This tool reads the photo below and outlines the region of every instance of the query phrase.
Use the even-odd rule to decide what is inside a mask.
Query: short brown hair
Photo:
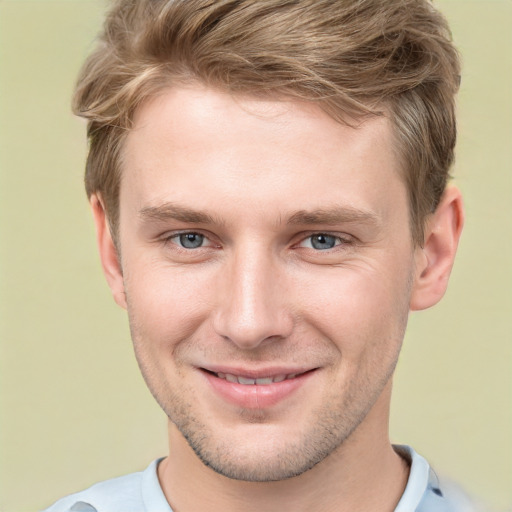
[[[295,98],[315,102],[336,120],[344,123],[387,112],[394,127],[396,144],[409,194],[412,235],[416,243],[423,244],[423,225],[427,215],[435,210],[445,188],[453,158],[456,134],[454,97],[460,81],[459,61],[446,21],[428,0],[116,0],[107,16],[99,43],[82,68],[74,98],[74,112],[88,119],[89,152],[85,178],[87,194],[99,193],[103,199],[114,237],[117,231],[121,172],[121,149],[137,108],[148,98],[173,85],[195,81],[232,93]]]

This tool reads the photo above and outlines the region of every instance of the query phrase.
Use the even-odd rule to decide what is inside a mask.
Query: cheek
[[[185,386],[186,381],[180,377],[183,367],[184,355],[191,339],[200,331],[206,317],[207,299],[200,291],[205,289],[199,275],[181,272],[162,265],[146,264],[130,266],[124,277],[130,327],[135,354],[142,374],[149,388],[162,408],[170,415],[172,408],[170,404],[179,402],[176,393]]]
[[[131,266],[129,271],[125,273],[125,289],[132,328],[137,334],[137,341],[150,341],[154,348],[176,344],[185,339],[195,332],[207,314],[211,301],[211,287],[206,286],[208,279],[205,271],[197,268],[193,271],[176,268],[165,265],[148,262],[144,264]]]
[[[334,343],[346,361],[369,357],[374,358],[388,353],[394,355],[401,342],[407,321],[410,292],[410,269],[404,264],[401,269],[396,267],[391,271],[384,264],[379,267],[367,264],[355,266],[351,268],[332,268],[330,276],[313,276],[305,282],[301,294],[304,304],[303,310],[308,322]]]

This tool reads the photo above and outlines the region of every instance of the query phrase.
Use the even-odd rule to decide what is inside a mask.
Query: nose
[[[288,301],[283,278],[277,265],[270,256],[263,254],[258,255],[253,251],[246,251],[245,254],[235,254],[228,265],[224,268],[219,289],[217,306],[214,317],[213,325],[215,332],[244,350],[254,349],[266,342],[282,339],[290,335],[293,327],[293,321],[290,310],[286,305]]]

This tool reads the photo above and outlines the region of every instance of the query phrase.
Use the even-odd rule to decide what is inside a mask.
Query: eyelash
[[[307,235],[306,237],[302,238],[298,245],[300,245],[309,242],[313,247],[307,247],[307,248],[315,250],[315,252],[321,252],[333,250],[340,246],[345,246],[349,245],[353,243],[353,239],[347,236],[341,236],[338,234],[334,234],[326,232],[315,232]],[[314,247],[314,242],[313,240],[316,236],[318,242],[321,244],[326,242],[319,241],[318,239],[323,238],[329,238],[334,240],[335,246],[322,249]]]
[[[336,250],[337,247],[344,246],[353,245],[354,241],[352,237],[326,232],[311,232],[306,234],[301,234],[301,238],[298,243],[294,243],[294,247],[309,249],[319,253]],[[174,233],[164,236],[162,240],[165,244],[170,243],[177,247],[180,250],[188,252],[196,250],[210,247],[215,245],[207,235],[197,231],[181,231],[183,232]],[[209,241],[209,245],[201,245],[197,247],[185,247],[176,241],[181,237],[188,235],[193,235],[202,237],[202,242]],[[313,245],[313,237],[321,237],[334,239],[335,245],[331,247],[320,249],[313,247],[304,247],[302,244],[309,242]]]
[[[173,233],[169,235],[164,236],[163,239],[164,244],[170,243],[174,245],[180,249],[188,252],[193,250],[211,246],[215,245],[211,241],[208,236],[199,232],[195,231],[183,231],[181,232]],[[205,246],[202,245],[196,248],[190,248],[184,247],[174,240],[178,239],[183,236],[187,236],[188,235],[193,235],[197,236],[202,237],[203,241],[210,241],[209,245]]]

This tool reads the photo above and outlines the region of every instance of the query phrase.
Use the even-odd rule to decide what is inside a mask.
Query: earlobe
[[[105,276],[115,301],[120,306],[126,309],[127,305],[126,300],[122,270],[117,250],[113,241],[106,213],[100,196],[93,194],[90,199],[90,203],[94,220],[96,231],[96,238],[103,270]]]
[[[457,248],[464,222],[464,213],[461,193],[457,188],[451,186],[446,189],[436,210],[428,221],[425,231],[425,241],[423,247],[416,249],[416,268],[415,279],[411,297],[410,310],[416,310],[427,309],[437,303],[443,296],[447,287]]]

